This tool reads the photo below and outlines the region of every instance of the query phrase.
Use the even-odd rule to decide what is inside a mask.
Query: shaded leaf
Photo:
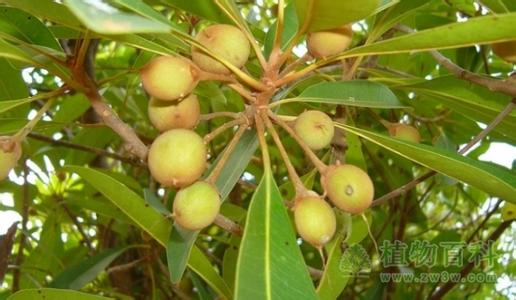
[[[70,290],[57,289],[49,288],[43,288],[41,289],[27,289],[21,290],[10,296],[7,300],[60,300],[64,299],[71,300],[100,300],[115,299],[113,298],[104,297]]]

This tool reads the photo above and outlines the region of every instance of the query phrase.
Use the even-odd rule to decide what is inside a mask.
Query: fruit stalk
[[[205,144],[209,144],[212,141],[219,135],[223,132],[229,129],[246,123],[246,121],[244,117],[240,117],[240,118],[227,122],[222,125],[218,127],[208,134],[204,136],[204,140]]]

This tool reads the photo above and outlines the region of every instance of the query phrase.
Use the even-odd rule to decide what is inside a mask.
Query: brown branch
[[[450,72],[458,78],[461,79],[466,80],[471,82],[485,87],[492,91],[504,93],[513,97],[516,97],[516,85],[508,81],[504,80],[499,80],[487,77],[481,76],[470,71],[466,70],[455,64],[449,59],[436,50],[430,50],[429,52],[439,64],[446,68]],[[413,33],[415,31],[413,29],[403,25],[397,25],[395,28],[403,32]]]
[[[145,164],[130,157],[128,157],[115,153],[107,151],[103,149],[77,144],[68,141],[60,140],[56,140],[50,137],[43,135],[35,133],[30,133],[27,137],[40,141],[49,143],[55,146],[61,146],[81,151],[92,153],[101,156],[109,157],[120,161],[139,166],[145,166]]]
[[[490,241],[494,241],[498,240],[505,230],[510,227],[512,221],[505,221],[498,226],[496,230],[492,233],[483,245],[481,250],[476,254],[474,258],[469,261],[467,265],[465,265],[459,273],[461,278],[463,278],[469,274],[475,266],[475,262],[482,258],[484,254],[488,249],[487,248],[491,246]],[[449,281],[440,287],[436,292],[431,295],[428,299],[435,300],[442,299],[444,295],[454,288],[460,280],[455,281]]]
[[[29,220],[29,209],[30,203],[29,184],[27,179],[29,170],[25,159],[23,165],[23,173],[24,181],[22,199],[22,218],[21,227],[22,225],[20,240],[18,247],[17,257],[16,258],[15,265],[21,267],[24,259],[24,251],[26,244],[26,235],[28,231],[27,225]],[[19,290],[20,286],[20,282],[21,270],[17,267],[13,272],[12,291],[13,293]]]
[[[243,232],[243,229],[236,223],[221,214],[218,214],[214,220],[214,224],[229,232],[239,236],[242,236]]]

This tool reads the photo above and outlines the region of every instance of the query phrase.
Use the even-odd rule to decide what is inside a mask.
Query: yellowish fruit
[[[9,173],[16,165],[21,156],[22,152],[21,145],[18,143],[14,143],[11,141],[11,137],[5,136],[0,136],[0,181],[6,179]]]
[[[508,62],[512,63],[516,63],[516,40],[512,40],[514,41],[503,42],[494,44],[492,44],[492,49],[495,54],[503,59]]]
[[[355,214],[360,214],[370,207],[374,197],[374,188],[373,183],[368,174],[358,167],[348,164],[338,165],[330,166],[321,178],[321,183],[333,204],[344,211]]]
[[[217,190],[213,185],[203,181],[199,181],[187,187],[182,189],[176,194],[173,206],[174,220],[182,227],[191,230],[199,230],[213,223],[219,211],[221,202],[219,194]]]
[[[208,27],[202,30],[196,37],[197,41],[217,56],[225,60],[239,69],[244,66],[248,59],[250,54],[250,46],[249,42],[244,34],[241,30],[234,26],[222,24],[216,24]],[[222,74],[229,74],[231,71],[222,64],[197,48],[193,47],[192,50],[192,59],[202,70],[213,73]]]
[[[307,38],[307,42],[308,50],[311,55],[316,58],[321,58],[326,57],[337,54],[344,51],[351,45],[353,32],[351,24],[340,28],[310,33]]]
[[[508,202],[506,202],[502,208],[501,210],[502,218],[505,221],[513,220],[516,219],[516,205],[512,203]]]
[[[163,101],[171,101],[188,96],[196,86],[199,80],[199,76],[198,71],[191,61],[180,57],[168,56],[161,56],[151,60],[140,72],[142,83],[145,89],[150,95]]]
[[[163,185],[169,187],[183,187],[189,185],[199,179],[205,170],[207,153],[206,147],[202,138],[195,131],[184,129],[172,129],[161,134],[153,143],[150,148],[148,158],[148,167],[154,179]]]
[[[297,199],[294,209],[294,218],[297,231],[302,238],[313,246],[318,247],[322,246],[332,239],[336,229],[336,220],[335,213],[327,202],[316,196],[308,196],[303,198]]]
[[[332,119],[329,116],[322,112],[314,110],[309,110],[300,114],[296,120],[294,128],[299,137],[313,150],[320,150],[330,145],[334,135],[334,127]]]
[[[194,94],[192,94],[178,102],[162,101],[152,97],[149,103],[148,112],[149,118],[154,127],[161,132],[172,129],[178,128],[193,129],[197,124],[200,117],[200,107],[198,99]]]
[[[414,127],[409,125],[401,124],[394,124],[390,125],[389,130],[390,135],[398,139],[411,142],[418,143],[420,142],[421,138],[418,130]]]

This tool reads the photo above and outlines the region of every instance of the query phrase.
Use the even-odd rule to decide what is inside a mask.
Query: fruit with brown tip
[[[163,133],[155,139],[149,150],[148,159],[148,166],[153,178],[164,186],[171,187],[183,187],[189,185],[199,179],[205,170],[206,166],[207,149],[202,138],[196,132],[186,129],[173,129]]]
[[[325,113],[315,110],[308,110],[298,116],[295,122],[294,129],[298,136],[313,150],[319,150],[329,146],[333,138],[335,132],[332,119]]]
[[[196,95],[190,94],[189,96],[177,102],[162,101],[152,97],[149,103],[148,112],[149,118],[154,127],[161,132],[172,129],[179,128],[192,129],[198,124],[200,116],[200,108],[199,101]]]
[[[243,67],[249,58],[250,52],[250,44],[243,32],[235,26],[222,24],[217,24],[204,28],[196,37],[197,41],[214,54],[224,60],[238,68]],[[222,74],[229,74],[231,71],[221,63],[199,49],[193,46],[192,51],[192,59],[202,70],[213,73]]]
[[[342,165],[337,165],[329,166],[321,178],[321,183],[329,198],[335,206],[347,212],[355,214],[360,214],[370,207],[374,197],[374,188],[373,183],[368,174],[358,167],[350,164],[344,164]]]
[[[329,204],[318,196],[306,196],[296,200],[296,203],[294,207],[294,218],[297,231],[300,236],[306,241],[315,247],[321,247],[333,238],[336,228],[336,217],[334,212]]]
[[[16,165],[21,156],[22,152],[20,143],[12,141],[11,137],[7,136],[0,136],[0,181],[6,179],[9,173]]]
[[[316,58],[321,58],[326,57],[337,54],[344,51],[351,45],[353,32],[352,29],[351,24],[334,29],[310,33],[307,38],[307,44],[308,50],[311,55]]]
[[[163,101],[173,101],[184,97],[191,93],[198,83],[199,79],[199,71],[192,62],[184,58],[172,56],[161,56],[153,59],[141,70],[140,74],[143,86],[150,95]]]
[[[421,139],[421,137],[418,130],[414,127],[409,125],[403,124],[391,124],[388,129],[391,136],[392,136],[401,140],[417,143],[419,143]]]
[[[219,194],[216,188],[212,184],[202,181],[198,181],[191,185],[182,189],[176,194],[173,205],[174,220],[182,227],[191,230],[199,230],[211,224],[212,224],[219,212],[221,203]]]
[[[501,43],[492,44],[492,49],[495,54],[506,61],[512,63],[516,63],[516,40],[512,40],[514,41],[501,42]]]

